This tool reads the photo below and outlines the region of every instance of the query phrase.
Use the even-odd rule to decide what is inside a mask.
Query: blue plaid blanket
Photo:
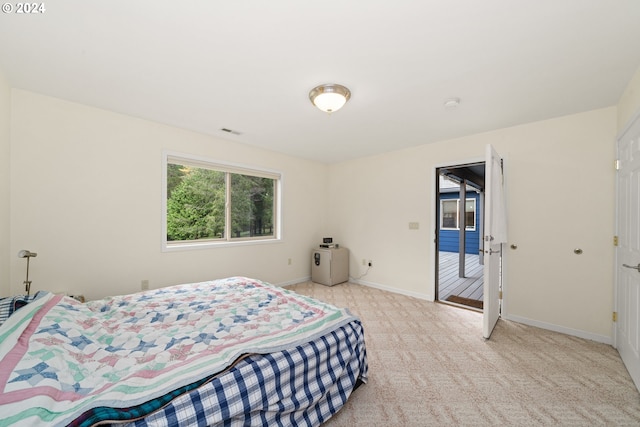
[[[230,370],[203,381],[187,390],[182,389],[139,406],[125,409],[102,408],[77,420],[73,425],[88,426],[100,420],[136,421],[119,425],[126,427],[229,426],[318,426],[325,422],[342,407],[358,384],[367,380],[368,367],[363,329],[360,321],[355,320],[318,339],[291,349],[266,355],[252,355],[243,359]],[[139,418],[146,413],[151,413],[143,418]]]

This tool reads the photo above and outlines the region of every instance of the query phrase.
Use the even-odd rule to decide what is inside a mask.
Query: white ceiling
[[[330,163],[490,130],[615,105],[640,63],[640,1],[636,0],[321,0],[195,0],[173,1],[151,0],[44,0],[44,14],[0,14],[0,68],[12,86],[208,134],[296,156]],[[343,109],[329,116],[311,106],[307,92],[321,83],[339,83],[351,88],[352,98]],[[449,97],[461,97],[459,109],[447,111],[442,104]],[[221,132],[221,127],[238,131],[241,136]]]

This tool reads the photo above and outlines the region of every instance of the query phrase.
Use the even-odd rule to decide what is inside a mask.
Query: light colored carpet
[[[480,313],[383,291],[355,284],[343,284],[331,287],[305,282],[287,288],[348,309],[361,318],[364,327],[369,365],[369,381],[353,393],[346,405],[324,427],[355,426],[447,426],[451,425],[488,426],[573,425],[640,426],[640,396],[615,349],[610,346],[516,323],[500,320],[490,340],[483,340]]]

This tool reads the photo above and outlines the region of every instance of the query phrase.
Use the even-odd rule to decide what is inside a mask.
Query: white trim
[[[280,171],[238,163],[220,161],[200,156],[167,150],[163,150],[162,155],[161,194],[161,252],[168,252],[207,249],[223,247],[259,244],[279,243],[283,241],[282,226],[282,207],[284,174]],[[273,237],[259,237],[243,239],[229,239],[187,242],[179,243],[168,243],[167,237],[167,164],[172,163],[176,164],[180,162],[196,167],[218,170],[226,172],[242,174],[261,177],[275,180],[276,185],[275,192],[275,210],[273,219],[275,232]],[[230,224],[228,218],[224,223]]]
[[[369,287],[389,292],[394,293],[429,301],[430,302],[434,302],[434,299],[428,295],[425,294],[407,291],[383,285],[377,283],[360,280],[349,277],[348,283],[351,283]],[[278,286],[285,287],[292,286],[299,283],[308,282],[313,280],[308,276],[304,278],[296,279],[278,284]]]
[[[431,207],[431,230],[437,230],[438,226],[439,216],[435,214],[437,210],[437,205],[439,198],[438,190],[439,184],[439,179],[436,171],[441,168],[478,163],[485,163],[486,159],[483,157],[476,157],[470,159],[440,163],[433,165],[431,175],[434,180],[432,188]],[[427,282],[428,289],[426,290],[430,293],[431,297],[426,299],[428,299],[435,302],[436,286],[437,281],[435,276],[436,268],[435,261],[438,248],[436,242],[437,238],[432,238],[431,248],[432,250],[429,259],[429,266],[432,273]],[[480,219],[484,222],[484,217]]]
[[[614,302],[613,306],[615,311],[619,314],[616,321],[612,323],[613,346],[616,348],[636,387],[640,390],[640,368],[637,363],[638,357],[636,352],[634,352],[633,345],[622,341],[618,335],[619,330],[626,324],[632,322],[637,315],[637,301],[634,308],[630,301],[629,307],[620,307],[618,303],[623,286],[621,284],[621,265],[625,260],[621,252],[620,245],[614,248],[614,264],[613,268],[614,278],[613,298]],[[640,108],[639,107],[616,138],[615,143],[616,160],[620,162],[620,147],[621,143],[626,143],[631,139],[633,141],[635,134],[629,132],[636,131],[636,124],[640,125]],[[620,237],[620,223],[618,220],[621,215],[621,211],[620,168],[616,168],[615,185],[615,235]],[[627,326],[627,336],[629,333],[630,326]],[[626,212],[622,211],[622,215]],[[638,331],[630,331],[634,333]]]
[[[349,282],[377,289],[407,296],[429,301],[434,302],[433,294],[431,295],[415,292],[407,291],[395,288],[372,282],[365,281],[357,279],[350,278]]]
[[[614,247],[614,254],[613,279],[614,280],[613,295],[613,312],[619,312],[621,307],[618,307],[619,281],[618,266],[620,261],[618,247]],[[624,126],[622,131],[619,132],[615,140],[615,148],[616,160],[619,160],[620,142],[632,128],[636,121],[640,120],[640,107]],[[615,235],[619,237],[619,224],[618,220],[619,214],[620,197],[619,190],[619,178],[620,180],[619,170],[616,169],[615,174],[615,200],[614,225]],[[611,325],[613,341],[612,344],[616,349],[618,348],[617,323],[612,321]]]
[[[459,198],[454,198],[450,199],[440,199],[440,216],[439,220],[440,230],[458,231],[459,229],[458,219],[459,213]],[[443,205],[447,202],[455,202],[456,207],[455,212],[455,227],[446,227],[443,225],[444,213]]]
[[[464,207],[465,211],[465,217],[467,212],[466,209],[466,202],[470,201],[473,202],[473,226],[471,227],[466,227],[465,231],[474,232],[476,231],[476,224],[478,219],[477,214],[477,201],[475,198],[471,197],[472,198],[466,198]],[[459,229],[459,224],[458,227]]]
[[[173,163],[183,161],[188,165],[201,168],[219,170],[221,171],[268,178],[277,179],[282,178],[282,172],[276,170],[234,162],[222,161],[201,156],[196,155],[165,150],[163,153],[163,165],[169,161]]]
[[[275,285],[277,286],[285,288],[301,283],[303,283],[311,281],[311,276],[308,276],[301,278],[279,283]]]
[[[565,327],[549,323],[526,318],[525,317],[509,315],[510,316],[502,316],[503,319],[547,330],[594,341],[611,345],[612,341],[611,337],[580,330]]]
[[[439,222],[440,226],[440,230],[451,231],[458,231],[460,230],[458,218],[459,218],[460,204],[460,198],[443,199],[440,199],[440,218]],[[456,203],[456,215],[455,217],[456,227],[443,227],[443,203],[448,202],[453,202],[454,200]],[[473,210],[471,211],[473,214],[473,225],[465,228],[467,232],[476,232],[476,224],[478,219],[477,214],[477,200],[473,197],[465,199],[465,216],[467,212],[466,209],[466,202],[473,202]]]
[[[239,246],[271,244],[279,244],[283,242],[282,239],[271,238],[269,239],[258,239],[254,240],[211,241],[197,242],[188,242],[164,246],[162,252],[173,252],[208,249],[217,248]]]
[[[539,328],[580,338],[611,345],[612,341],[610,337],[570,328],[517,316],[502,316],[501,319]],[[389,292],[425,300],[430,302],[434,302],[434,298],[426,294],[402,290],[395,288],[372,282],[364,281],[350,278],[349,282]],[[290,281],[277,285],[284,287],[291,286],[295,284],[310,281],[311,277],[307,277]]]

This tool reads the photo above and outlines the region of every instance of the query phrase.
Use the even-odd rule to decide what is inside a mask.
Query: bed
[[[342,407],[354,389],[366,381],[368,371],[364,334],[360,320],[349,312],[258,280],[240,277],[180,285],[81,304],[72,298],[41,292],[12,313],[0,326],[0,425],[60,425],[83,426],[113,424],[134,426],[249,425],[317,426],[326,421]]]

